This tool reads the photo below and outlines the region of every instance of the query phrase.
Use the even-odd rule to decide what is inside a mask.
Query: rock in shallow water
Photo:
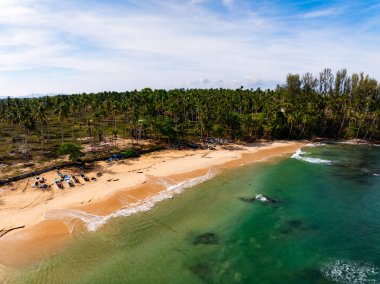
[[[207,232],[209,233],[206,233],[196,236],[193,242],[194,245],[204,244],[209,245],[214,245],[219,243],[219,240],[216,234],[211,232]]]
[[[326,281],[322,281],[325,279],[319,269],[315,268],[305,268],[295,273],[296,278],[298,279],[307,280],[311,282],[309,283],[326,283]]]
[[[257,201],[265,203],[277,203],[278,201],[270,197],[260,194],[259,194],[254,197],[240,197],[239,199],[244,202],[251,203]]]
[[[239,199],[244,202],[251,203],[255,202],[256,200],[256,198],[254,197],[240,197]]]
[[[300,228],[303,224],[301,220],[294,219],[292,220],[288,220],[287,223],[290,227],[295,228]]]
[[[206,280],[211,277],[212,272],[209,264],[207,263],[200,263],[190,268],[191,271],[201,279]]]

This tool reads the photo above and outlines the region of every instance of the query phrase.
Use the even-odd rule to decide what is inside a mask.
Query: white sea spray
[[[307,147],[316,147],[323,146],[327,145],[327,144],[320,142],[314,142],[316,143],[312,142],[314,143],[310,143],[304,146]]]
[[[329,160],[319,159],[320,158],[305,157],[302,155],[306,155],[309,153],[304,152],[300,149],[298,150],[297,150],[295,154],[293,154],[291,158],[304,161],[307,162],[315,164],[322,164],[331,165],[333,162]]]
[[[321,272],[325,277],[331,281],[338,283],[347,284],[354,284],[379,283],[379,269],[371,264],[338,259],[328,263],[324,264],[321,268]]]

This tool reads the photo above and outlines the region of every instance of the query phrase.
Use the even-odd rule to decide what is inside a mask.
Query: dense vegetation
[[[353,138],[372,140],[380,140],[380,86],[377,81],[364,74],[352,74],[350,77],[345,69],[333,74],[330,69],[326,69],[316,77],[309,73],[302,75],[288,74],[285,85],[279,86],[274,90],[222,89],[196,89],[152,90],[148,88],[139,91],[123,92],[105,92],[94,94],[61,95],[37,98],[9,98],[0,100],[0,158],[21,157],[28,160],[30,156],[47,158],[56,153],[60,145],[66,142],[87,143],[97,144],[107,137],[129,137],[133,139],[149,138],[174,143],[180,139],[189,140],[197,140],[209,137],[217,137],[238,140],[253,140],[258,138],[275,139],[296,139],[317,137],[340,138],[344,139]]]

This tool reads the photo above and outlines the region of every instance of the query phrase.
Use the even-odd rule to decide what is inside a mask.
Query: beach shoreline
[[[22,229],[15,230],[0,238],[0,263],[2,267],[15,269],[27,266],[44,259],[63,249],[70,240],[75,237],[75,233],[85,229],[86,223],[75,216],[65,216],[61,218],[63,212],[80,212],[99,219],[113,217],[115,213],[121,210],[131,210],[139,206],[151,206],[150,202],[157,196],[164,193],[169,187],[188,182],[188,187],[193,185],[192,180],[196,179],[205,180],[211,177],[210,170],[214,173],[238,167],[247,164],[293,153],[308,142],[277,141],[270,143],[255,144],[242,146],[233,144],[219,150],[167,150],[146,155],[139,158],[114,162],[111,166],[104,162],[98,162],[92,171],[87,174],[92,177],[98,172],[103,173],[96,182],[88,182],[74,188],[59,190],[54,188],[50,191],[43,192],[25,185],[26,181],[22,181],[14,185],[3,187],[0,196],[2,203],[0,214],[0,229],[21,226],[26,226]],[[57,174],[53,172],[44,175],[47,179],[51,179]],[[166,192],[170,195],[162,196],[163,199],[171,198],[174,192]],[[14,191],[10,190],[10,186],[19,187]]]

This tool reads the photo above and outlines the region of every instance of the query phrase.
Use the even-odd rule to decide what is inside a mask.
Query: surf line
[[[173,185],[169,185],[165,181],[166,189],[154,195],[150,196],[143,200],[139,200],[133,197],[137,202],[105,216],[101,216],[87,213],[80,210],[72,209],[57,209],[48,211],[44,214],[45,219],[55,219],[62,220],[71,230],[72,228],[73,221],[78,219],[85,223],[88,231],[96,231],[101,226],[105,224],[111,219],[122,216],[127,217],[137,213],[150,211],[155,205],[157,203],[164,200],[173,198],[174,195],[182,193],[184,189],[192,187],[208,180],[215,176],[215,171],[209,170],[207,174],[189,180],[183,181]]]
[[[332,161],[328,160],[321,159],[317,158],[306,157],[302,156],[308,153],[304,152],[300,149],[296,151],[296,153],[291,156],[291,158],[307,162],[314,164],[319,164],[332,165],[333,163]]]

